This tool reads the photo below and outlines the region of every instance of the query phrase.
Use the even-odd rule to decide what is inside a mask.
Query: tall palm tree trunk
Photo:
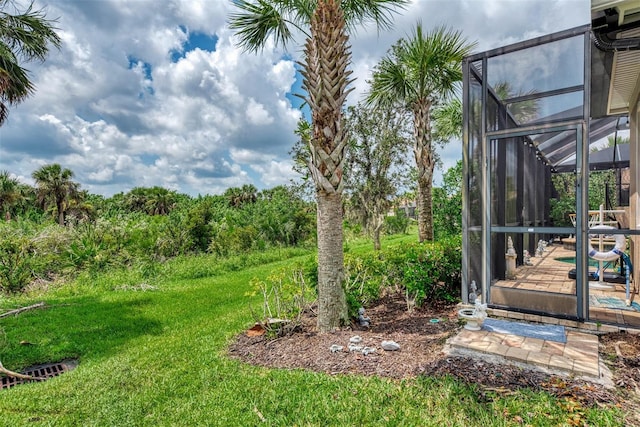
[[[348,312],[343,285],[344,273],[343,257],[342,212],[343,165],[346,142],[342,127],[342,108],[349,92],[346,87],[350,82],[348,76],[352,73],[346,69],[350,61],[350,54],[344,16],[338,0],[319,0],[316,10],[311,21],[311,35],[307,40],[305,46],[305,57],[306,63],[303,69],[303,86],[308,94],[307,100],[312,113],[312,135],[310,143],[311,158],[309,164],[309,168],[317,188],[318,219],[317,223],[318,241],[318,329],[322,332],[330,331],[348,320]]]
[[[330,193],[321,190],[317,192],[317,213],[318,251],[318,317],[317,326],[320,331],[328,332],[339,326],[348,319],[346,297],[343,286],[344,274],[342,199],[340,194],[336,192]]]
[[[416,103],[414,110],[414,151],[418,173],[418,184],[416,201],[418,213],[418,224],[419,242],[434,240],[432,204],[432,181],[434,165],[431,136],[430,109],[432,103],[428,100],[421,100]]]

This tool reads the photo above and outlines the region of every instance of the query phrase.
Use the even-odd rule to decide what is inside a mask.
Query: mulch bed
[[[320,334],[315,331],[316,318],[312,310],[304,314],[299,325],[291,334],[273,339],[265,335],[251,336],[245,333],[239,335],[229,348],[230,355],[247,363],[268,367],[292,369],[299,368],[335,375],[340,374],[374,375],[398,379],[415,377],[419,375],[440,376],[449,375],[467,383],[477,385],[483,397],[490,400],[492,394],[508,394],[523,388],[547,392],[559,398],[565,398],[585,406],[619,405],[627,415],[626,426],[640,426],[640,336],[625,333],[607,334],[600,337],[600,356],[614,374],[615,389],[608,389],[600,385],[563,376],[556,376],[507,364],[497,364],[472,358],[447,355],[443,350],[446,340],[460,330],[456,306],[423,306],[408,313],[405,299],[400,295],[386,295],[374,306],[367,309],[366,315],[372,319],[370,328],[361,328],[354,324],[331,333]],[[366,355],[348,350],[349,341],[355,334],[363,338],[360,345],[376,348],[375,352]],[[384,340],[394,341],[400,345],[399,351],[384,351],[379,344]],[[332,352],[328,349],[333,345],[343,346],[342,351]]]

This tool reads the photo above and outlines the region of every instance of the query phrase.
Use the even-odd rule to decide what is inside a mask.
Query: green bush
[[[575,198],[571,197],[565,197],[558,199],[550,199],[550,215],[553,225],[557,227],[562,226],[572,226],[572,223],[569,214],[576,211],[576,203]]]
[[[203,198],[188,211],[184,222],[184,229],[189,235],[193,244],[193,248],[198,251],[205,252],[208,248],[212,238],[213,227],[211,223],[213,220],[215,211],[214,200],[211,196],[207,198]]]
[[[194,238],[201,239],[205,238],[201,235],[195,237],[185,225],[186,220],[184,216],[172,212],[164,223],[160,226],[159,231],[156,235],[155,245],[153,254],[156,258],[160,257],[164,258],[173,257],[183,254],[191,253],[194,250],[201,250],[200,246],[201,242],[195,242]],[[206,243],[204,247],[206,250]]]
[[[384,220],[384,228],[385,234],[389,235],[396,234],[406,234],[409,224],[409,220],[404,211],[399,209],[398,208],[395,215],[391,216],[386,216]]]
[[[358,256],[346,253],[344,262],[345,272],[345,280],[344,285],[350,316],[356,317],[359,308],[365,306],[379,299],[382,289],[387,283],[387,278],[385,275],[385,264],[377,252]]]
[[[75,229],[75,234],[66,251],[69,263],[71,267],[80,269],[85,268],[94,268],[99,271],[108,261],[104,255],[105,249],[102,236],[104,230],[100,229],[91,223],[83,223]]]
[[[450,303],[459,300],[461,280],[461,236],[456,236],[433,242],[403,244],[383,251],[357,255],[349,253],[345,254],[345,279],[344,286],[351,316],[355,316],[359,307],[368,305],[378,299],[385,288],[403,289],[419,305],[426,302],[432,304]]]
[[[0,241],[0,290],[6,293],[13,293],[22,291],[30,282],[33,279],[36,268],[37,259],[33,242],[30,238],[18,230],[5,230],[7,231]]]
[[[214,254],[223,257],[248,251],[257,247],[259,247],[258,242],[258,230],[251,225],[239,227],[227,226],[226,224],[222,224],[215,229],[214,236],[209,246],[209,251]]]
[[[438,241],[446,237],[458,235],[462,234],[462,196],[460,191],[456,192],[452,194],[448,194],[444,189],[435,187],[433,190],[433,220],[435,236]]]
[[[451,237],[435,242],[427,242],[401,245],[388,254],[388,263],[387,270],[409,294],[416,297],[416,304],[420,305],[424,302],[432,303],[453,302],[459,299],[461,279],[461,237]]]

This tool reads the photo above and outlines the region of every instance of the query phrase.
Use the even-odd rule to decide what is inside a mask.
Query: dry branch
[[[16,309],[0,314],[0,318],[2,318],[7,317],[12,315],[16,315],[25,311],[31,310],[44,307],[45,303],[43,302],[39,302],[41,303],[34,304],[30,306],[23,307]]]
[[[0,373],[7,375],[7,376],[21,379],[32,380],[44,380],[45,378],[31,376],[22,374],[6,369],[0,361]]]

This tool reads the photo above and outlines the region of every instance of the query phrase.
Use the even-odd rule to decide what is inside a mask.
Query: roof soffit
[[[615,52],[610,68],[611,72],[607,103],[606,115],[626,114],[629,112],[629,105],[637,98],[640,91],[640,51],[631,50]],[[606,9],[615,9],[618,13],[618,25],[622,25],[640,21],[640,0],[591,0],[592,17],[601,16]],[[617,39],[635,38],[640,37],[640,27],[618,33]],[[594,107],[592,102],[592,111],[599,111],[598,107]],[[606,82],[606,80],[596,82],[600,85]],[[600,78],[599,74],[591,76]]]
[[[609,97],[608,114],[619,114],[628,113],[630,104],[633,99],[634,94],[638,93],[638,87],[640,84],[640,51],[621,51],[614,54],[612,70],[611,83],[609,91]],[[621,33],[619,38],[640,37],[640,28]]]

